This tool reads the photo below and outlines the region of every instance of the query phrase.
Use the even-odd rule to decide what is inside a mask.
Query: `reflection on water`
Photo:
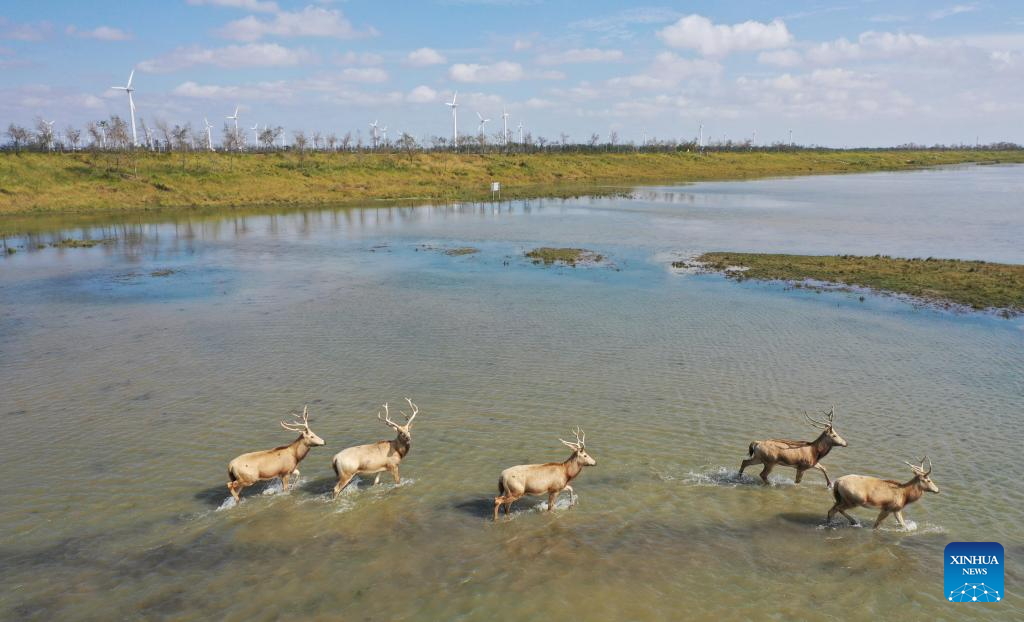
[[[532,619],[567,611],[595,620],[760,618],[768,610],[795,618],[949,617],[942,595],[942,548],[952,540],[999,540],[1011,556],[1024,549],[1019,527],[1024,487],[1015,475],[1024,391],[1024,332],[1022,322],[917,310],[892,300],[801,292],[670,273],[664,256],[714,248],[968,256],[1021,262],[1021,219],[1010,208],[1024,168],[988,168],[642,189],[631,199],[589,199],[214,216],[66,228],[6,239],[20,251],[0,261],[0,417],[10,431],[4,454],[5,491],[0,510],[0,613],[4,618],[257,617],[294,612],[304,617],[428,620]],[[833,476],[856,472],[910,479],[902,460],[930,454],[942,492],[907,508],[916,530],[825,528],[831,494],[813,473],[797,486],[791,470],[777,469],[768,488],[735,473],[750,441],[772,435],[812,438],[799,413],[836,402],[838,431],[851,443],[825,459]],[[565,459],[559,437],[582,424],[597,464],[574,482],[579,505],[543,513],[545,498],[523,499],[511,521],[489,522],[498,472],[511,464]],[[408,395],[423,409],[400,487],[366,478],[332,501],[330,457],[342,447],[392,436],[375,418],[376,404]],[[276,482],[253,486],[237,507],[227,503],[225,464],[238,453],[290,441],[276,421],[308,401],[313,429],[328,442],[302,462],[299,483],[285,494]],[[584,246],[609,255],[616,268],[540,268],[523,259],[522,251],[541,244]],[[1010,601],[970,611],[979,618],[1020,618],[1022,608]],[[37,248],[68,237],[111,240],[90,248]],[[479,254],[452,257],[441,248],[479,247]],[[854,511],[869,524],[873,511]]]

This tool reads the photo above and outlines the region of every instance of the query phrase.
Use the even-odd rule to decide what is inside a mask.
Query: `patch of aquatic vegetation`
[[[150,276],[155,277],[166,277],[176,273],[176,270],[172,269],[161,269],[150,272]]]
[[[91,248],[100,245],[109,245],[117,243],[115,238],[91,239],[78,239],[68,238],[49,244],[55,248]]]
[[[832,256],[718,252],[704,254],[692,260],[672,263],[674,268],[719,272],[738,281],[749,279],[783,281],[795,288],[857,292],[859,288],[882,293],[908,296],[911,300],[952,310],[989,310],[1007,318],[1024,313],[1024,265],[1016,265],[954,259],[918,258],[903,259],[883,255],[867,256],[840,255]]]
[[[444,254],[451,256],[461,256],[475,254],[480,252],[478,248],[470,247],[457,247],[455,248],[451,248],[444,250]]]
[[[556,264],[562,264],[574,267],[578,265],[592,265],[604,261],[604,256],[591,250],[578,248],[556,247],[540,247],[524,253],[526,257],[532,260],[533,264],[542,264],[548,266]]]

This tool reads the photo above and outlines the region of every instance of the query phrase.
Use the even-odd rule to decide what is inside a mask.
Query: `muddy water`
[[[6,240],[20,251],[0,260],[0,414],[5,428],[0,544],[0,616],[6,619],[230,618],[308,617],[383,620],[520,620],[575,615],[587,620],[860,619],[1008,619],[1024,615],[1019,599],[1024,491],[1018,461],[1024,400],[1024,322],[919,309],[888,298],[800,292],[673,273],[667,264],[678,254],[714,249],[959,256],[1024,263],[1024,221],[1018,207],[1024,167],[984,168],[642,189],[634,197],[215,217],[75,227]],[[830,472],[910,478],[901,461],[929,453],[941,491],[908,508],[911,531],[825,527],[830,495],[816,473],[794,486],[792,471],[778,469],[769,488],[734,473],[751,440],[768,436],[811,438],[799,414],[837,403],[837,429],[851,444],[826,458]],[[509,521],[488,521],[498,471],[513,464],[564,459],[563,438],[581,424],[596,462],[574,484],[580,504],[545,514],[542,499],[524,500]],[[330,456],[351,444],[389,437],[375,417],[377,404],[409,395],[421,406],[401,485],[360,483],[332,501]],[[276,483],[253,487],[239,507],[227,501],[225,466],[238,453],[290,441],[276,421],[309,401],[314,430],[328,442],[304,461],[299,486],[285,495]],[[1008,598],[999,604],[951,608],[942,595],[942,547],[958,540],[995,540],[1005,545]],[[584,246],[607,255],[609,264],[572,269],[534,267],[521,252],[540,244]],[[86,249],[36,248],[54,239],[83,235],[116,240]],[[481,252],[453,258],[439,249],[472,245]]]

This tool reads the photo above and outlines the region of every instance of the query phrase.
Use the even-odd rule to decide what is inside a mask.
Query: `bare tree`
[[[619,137],[617,131],[611,131],[609,135],[609,144],[613,147],[617,145]]]
[[[313,146],[314,150],[320,150],[323,139],[323,137],[320,131],[314,131],[312,136]]]
[[[347,151],[351,145],[352,139],[352,134],[349,130],[341,139],[341,148]]]
[[[168,149],[172,149],[173,139],[171,129],[166,121],[157,118],[155,125],[162,138],[164,143]]]
[[[82,131],[70,125],[65,128],[64,133],[73,151],[77,151],[81,139]]]
[[[37,117],[35,122],[36,136],[39,146],[48,150],[52,149],[53,143],[53,132],[52,125],[48,123],[40,117]]]
[[[592,133],[589,140],[589,146],[593,148],[596,147],[600,140],[600,137],[598,133]]]
[[[563,148],[567,145],[569,139],[569,135],[565,132],[561,132],[559,136],[560,138],[560,143]]]
[[[259,131],[258,136],[259,143],[264,150],[272,150],[277,137],[275,128],[265,126],[263,130]]]
[[[240,149],[241,145],[239,139],[239,134],[232,125],[225,123],[222,130],[222,146],[225,151],[236,151]]]
[[[30,134],[28,128],[11,123],[6,132],[11,141],[12,144],[17,152],[20,152],[21,148],[26,145],[29,141]]]
[[[128,127],[126,122],[117,115],[112,115],[108,123],[107,130],[107,137],[110,144],[117,150],[124,150],[129,148],[131,144],[131,138]]]
[[[306,148],[308,144],[308,138],[303,130],[293,131],[295,148],[298,151],[300,163],[304,158]]]
[[[327,135],[326,139],[326,145],[328,150],[333,152],[336,148],[338,141],[338,139],[335,133],[332,132]]]

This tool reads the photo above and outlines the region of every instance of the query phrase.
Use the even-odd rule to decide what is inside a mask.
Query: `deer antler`
[[[920,459],[919,464],[914,464],[904,461],[912,470],[915,474],[926,477],[931,474],[932,467],[930,459],[926,455]],[[924,465],[927,460],[929,467],[927,471],[924,469]]]
[[[828,420],[830,424],[834,422],[835,414],[835,406],[834,403],[831,407],[831,409],[828,414]]]
[[[824,429],[829,428],[831,424],[827,422],[817,420],[809,416],[806,411],[803,412],[804,416],[808,422],[812,426],[820,429]]]
[[[578,427],[573,430],[575,437],[576,435],[577,442],[573,443],[560,438],[561,442],[575,451],[579,451],[585,447],[585,433]]]
[[[400,411],[402,415],[406,418],[406,425],[409,426],[419,411],[417,406],[412,402],[410,398],[406,397],[405,399],[408,403],[412,411],[412,415],[410,416],[403,412],[405,411]]]
[[[377,416],[379,420],[392,427],[397,428],[397,424],[390,419],[389,412],[389,407],[387,401],[383,405],[385,415],[384,418],[381,418],[381,414],[378,410]]]
[[[301,422],[297,420],[298,415],[296,413],[292,413],[294,420],[291,422],[287,422],[281,421],[280,424],[284,429],[295,432],[301,432],[308,429],[308,403],[304,408]]]

